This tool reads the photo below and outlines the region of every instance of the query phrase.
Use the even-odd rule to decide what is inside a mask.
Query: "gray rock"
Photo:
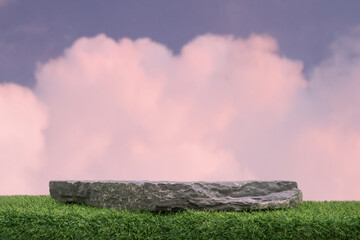
[[[98,207],[134,210],[165,211],[175,211],[188,209],[203,210],[230,210],[235,211],[261,209],[274,209],[295,207],[302,202],[302,193],[297,187],[297,183],[290,181],[247,181],[225,182],[170,182],[138,181],[50,181],[49,185],[51,197],[62,202],[71,203],[81,203]]]

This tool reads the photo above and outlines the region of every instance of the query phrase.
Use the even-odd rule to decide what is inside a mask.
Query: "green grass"
[[[101,209],[82,205],[66,204],[56,201],[47,196],[0,196],[0,239],[207,239],[338,239],[360,239],[360,201],[338,202],[316,202],[306,201],[297,208],[268,211],[236,212],[188,211],[166,214],[135,211],[119,211],[112,209]]]

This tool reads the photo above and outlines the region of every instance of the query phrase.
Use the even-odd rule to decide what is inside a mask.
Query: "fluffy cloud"
[[[277,118],[287,110],[287,104],[280,103],[300,84],[302,79],[296,78],[285,81],[287,71],[301,71],[301,65],[282,59],[275,55],[276,45],[274,40],[255,36],[247,40],[235,40],[229,37],[203,36],[186,45],[179,56],[173,56],[170,51],[163,46],[146,39],[134,41],[123,39],[117,42],[102,35],[92,39],[79,39],[63,56],[40,67],[37,73],[38,85],[35,93],[49,106],[50,124],[47,133],[50,144],[46,149],[47,159],[52,159],[48,169],[51,177],[66,178],[91,178],[193,180],[223,180],[256,178],[230,150],[219,146],[225,131],[238,114],[242,112],[252,115],[269,113],[265,103],[272,108]],[[269,66],[265,66],[264,75],[256,73],[252,76],[254,83],[238,83],[241,78],[249,78],[252,70],[242,71],[237,68],[236,61],[245,61],[248,57],[251,66],[256,65],[273,64],[275,71]],[[258,91],[255,87],[261,85],[261,78],[273,72],[277,72],[277,67],[285,69],[274,81],[282,83],[277,86],[268,88],[261,86],[262,90]],[[259,103],[254,104],[255,109],[244,103],[255,97]],[[263,57],[269,58],[262,63],[258,59]],[[240,53],[251,55],[253,59],[248,56],[241,57]],[[254,92],[249,94],[246,88]],[[253,119],[246,118],[247,123]]]
[[[45,128],[47,123],[45,107],[39,101],[30,89],[24,88],[14,84],[0,84],[0,162],[1,166],[0,170],[1,194],[30,194],[37,190],[32,179],[33,174],[45,164],[41,161],[41,152],[44,147],[44,137],[42,133]]]
[[[316,68],[307,82],[302,73],[302,63],[279,55],[276,41],[267,35],[253,35],[246,39],[223,36],[206,35],[198,37],[184,46],[177,56],[164,46],[147,39],[123,39],[116,41],[103,35],[79,39],[59,57],[41,65],[36,71],[37,85],[34,91],[35,96],[30,91],[13,85],[17,90],[12,94],[21,96],[20,91],[26,91],[33,101],[26,101],[29,109],[36,108],[30,115],[34,118],[31,136],[38,140],[29,142],[32,153],[24,153],[23,162],[32,164],[9,165],[17,175],[27,167],[34,167],[34,176],[20,177],[21,182],[28,178],[36,182],[34,193],[48,194],[47,183],[50,179],[207,180],[284,179],[296,180],[304,192],[305,199],[317,200],[348,199],[360,199],[360,191],[353,188],[353,183],[360,181],[356,171],[359,167],[360,148],[359,106],[359,39],[350,37],[341,39],[334,43],[332,56]],[[26,120],[13,114],[1,126],[9,126],[17,130],[19,123],[14,119]],[[46,123],[45,112],[39,101],[47,106],[48,126],[43,133]],[[7,99],[3,105],[16,112],[16,107]],[[7,86],[0,93],[0,99],[11,91]],[[22,194],[24,189],[21,185],[15,190]]]
[[[303,108],[306,108],[307,121],[302,132],[298,138],[299,147],[303,148],[304,158],[308,162],[309,178],[305,180],[310,183],[310,179],[316,179],[319,187],[311,189],[312,194],[320,196],[325,199],[330,198],[360,200],[360,191],[356,186],[360,179],[357,169],[360,169],[360,108],[360,37],[356,35],[341,38],[334,42],[331,48],[332,52],[332,56],[327,59],[319,66],[315,68],[309,81],[309,85],[307,93],[307,98],[303,100]],[[324,189],[321,196],[321,192],[315,193],[320,189]]]

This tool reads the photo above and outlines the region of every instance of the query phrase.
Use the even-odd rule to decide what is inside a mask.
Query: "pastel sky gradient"
[[[69,179],[210,181],[233,180],[293,180],[298,182],[306,200],[360,200],[360,190],[357,186],[360,180],[360,18],[355,9],[360,7],[357,1],[257,1],[108,1],[104,4],[94,1],[50,1],[0,0],[0,195],[47,194],[49,180]]]

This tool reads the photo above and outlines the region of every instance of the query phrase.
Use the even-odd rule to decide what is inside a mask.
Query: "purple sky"
[[[100,33],[104,33],[108,36],[117,39],[125,37],[136,39],[142,37],[148,37],[157,42],[162,43],[175,52],[196,36],[207,33],[222,34],[230,34],[236,37],[248,37],[250,33],[269,34],[278,41],[280,48],[280,53],[290,58],[303,61],[306,74],[316,65],[329,54],[329,45],[337,37],[345,34],[352,28],[360,24],[360,2],[355,0],[341,1],[326,0],[318,1],[303,0],[299,1],[281,1],[275,0],[267,1],[263,0],[241,1],[188,0],[176,1],[163,0],[143,1],[122,1],[112,0],[104,1],[88,0],[84,1],[56,0],[0,0],[0,82],[14,82],[26,86],[33,87],[35,83],[34,73],[37,62],[44,62],[59,55],[74,42],[77,38],[85,36],[92,37]]]
[[[293,1],[264,0],[232,1],[221,0],[185,1],[51,0],[0,0],[0,194],[48,194],[49,180],[65,179],[172,180],[180,181],[205,180],[295,180],[303,191],[305,200],[360,200],[360,189],[354,185],[360,181],[358,170],[360,166],[360,1],[301,0]]]

